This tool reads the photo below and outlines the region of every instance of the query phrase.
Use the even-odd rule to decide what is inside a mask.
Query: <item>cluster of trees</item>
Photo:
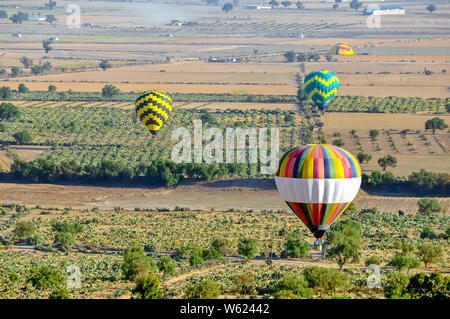
[[[417,247],[412,243],[405,240],[398,243],[397,246],[398,251],[391,260],[390,264],[396,267],[400,271],[406,269],[408,274],[411,269],[420,267],[422,261],[427,269],[430,264],[436,263],[441,259],[443,255],[443,251],[441,246],[430,244],[432,243],[424,243]]]
[[[30,162],[25,162],[19,159],[15,159],[11,166],[10,174],[16,178],[36,182],[76,181],[80,180],[94,182],[108,180],[130,180],[140,179],[143,183],[162,184],[169,186],[177,185],[184,178],[195,178],[205,180],[210,180],[214,178],[244,176],[247,168],[244,164],[210,164],[182,163],[178,164],[170,161],[159,160],[148,164],[141,164],[137,167],[130,167],[123,163],[105,160],[96,165],[87,165],[83,166],[73,160],[65,161],[61,163],[56,163],[49,159],[40,158]]]
[[[310,62],[312,61],[316,62],[320,59],[321,55],[317,52],[303,52],[297,53],[294,51],[289,51],[285,53],[284,52],[284,56],[288,62]]]
[[[410,277],[400,272],[391,272],[388,276],[383,285],[384,293],[387,298],[404,299],[414,298],[415,299],[446,299],[450,298],[450,277],[441,275],[440,273],[434,272],[429,274],[421,273],[416,274]]]
[[[374,171],[369,175],[362,173],[362,188],[367,190],[374,189],[386,189],[397,188],[400,190],[417,192],[425,194],[430,193],[441,193],[448,194],[450,191],[450,175],[447,173],[437,173],[428,171],[421,169],[420,171],[411,173],[406,180],[397,178],[392,172],[383,172]]]

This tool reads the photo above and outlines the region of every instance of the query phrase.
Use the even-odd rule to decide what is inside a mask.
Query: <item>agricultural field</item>
[[[172,298],[179,298],[184,285],[206,278],[213,279],[221,284],[221,294],[233,297],[241,295],[233,285],[233,277],[250,271],[255,277],[254,292],[247,293],[262,298],[282,274],[290,272],[297,273],[307,266],[316,265],[336,268],[336,264],[327,260],[318,261],[314,253],[310,258],[295,259],[279,257],[284,249],[284,241],[291,235],[311,241],[306,229],[299,225],[297,218],[291,212],[255,211],[244,212],[236,211],[192,211],[180,208],[176,211],[148,210],[127,211],[117,207],[114,212],[95,209],[76,210],[68,207],[64,209],[48,208],[31,208],[23,210],[20,206],[4,205],[0,210],[4,216],[0,221],[3,236],[7,239],[11,232],[12,220],[32,223],[39,234],[39,244],[7,246],[0,250],[3,270],[0,277],[0,296],[7,298],[45,298],[49,292],[45,289],[34,289],[25,282],[26,273],[33,267],[46,265],[64,271],[65,267],[72,264],[79,266],[82,274],[82,286],[72,292],[74,298],[112,298],[129,297],[132,284],[123,278],[121,250],[139,243],[156,260],[167,254],[175,255],[177,250],[188,245],[196,245],[204,249],[210,246],[213,239],[226,236],[230,241],[230,246],[221,259],[214,262],[207,262],[199,267],[193,267],[183,258],[176,259],[177,271],[172,275],[162,277],[162,284]],[[392,213],[351,213],[344,217],[360,221],[362,228],[362,261],[370,255],[381,256],[382,275],[386,275],[393,268],[386,265],[395,253],[395,242],[406,236],[413,242],[420,242],[419,235],[424,226],[431,225],[437,234],[446,231],[441,226],[449,223],[448,217],[413,214],[402,217]],[[349,279],[348,287],[330,293],[315,291],[316,297],[328,298],[335,294],[349,293],[355,297],[383,297],[381,290],[361,290],[356,287],[364,287],[367,275],[361,262],[347,265],[343,270]],[[258,241],[259,256],[270,251],[274,257],[273,265],[267,265],[258,257],[246,263],[240,263],[236,252],[238,239],[249,235]],[[53,242],[55,235],[52,223],[78,223],[83,229],[68,252],[61,251]],[[426,269],[420,268],[411,271],[439,271],[445,273],[449,271],[448,246],[440,239],[432,239],[434,243],[444,244],[445,254],[441,262]],[[11,285],[11,273],[17,274],[17,278]]]

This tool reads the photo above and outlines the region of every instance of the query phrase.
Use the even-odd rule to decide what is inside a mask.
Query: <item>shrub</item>
[[[438,262],[443,255],[443,252],[442,247],[434,245],[427,243],[425,243],[418,247],[418,249],[417,254],[419,258],[424,264],[427,269],[430,263],[431,264]]]
[[[346,144],[345,143],[342,139],[337,139],[333,140],[332,144],[338,147],[342,147]]]
[[[244,294],[248,295],[256,293],[255,277],[253,273],[248,272],[244,272],[243,274],[237,275],[233,278],[233,283],[236,288],[236,289],[240,294]]]
[[[43,266],[39,268],[35,267],[31,269],[31,272],[26,281],[31,283],[35,288],[40,289],[50,288],[57,287],[61,286],[65,281],[65,279],[59,271],[48,267],[49,266]]]
[[[258,252],[258,248],[257,241],[253,239],[249,238],[241,238],[238,243],[238,254],[242,256],[246,259],[248,260],[253,258],[256,257],[256,256]]]
[[[66,288],[60,288],[51,292],[50,296],[49,294],[49,299],[71,299],[69,292]]]
[[[433,239],[437,238],[437,234],[434,231],[430,226],[425,226],[422,231],[420,235],[420,238],[423,239]]]
[[[60,245],[65,249],[69,249],[75,242],[75,238],[72,233],[66,232],[57,232],[57,233],[54,240],[55,244]]]
[[[14,238],[18,240],[23,240],[33,235],[35,231],[35,226],[30,222],[22,221],[18,221],[16,224],[14,229],[12,233],[13,233]]]
[[[274,286],[272,293],[274,298],[279,299],[283,299],[288,298],[293,299],[308,298],[312,297],[314,293],[312,288],[308,288],[308,282],[301,275],[287,274]]]
[[[410,269],[417,268],[420,266],[420,261],[416,258],[412,256],[406,255],[402,253],[396,253],[392,259],[391,258],[390,264],[396,267],[400,271],[404,269],[408,269],[408,273]]]
[[[213,248],[222,254],[228,249],[231,247],[231,241],[226,238],[216,238],[212,241],[211,246]]]
[[[422,299],[446,299],[450,298],[450,277],[445,277],[441,274],[436,272],[428,275],[424,273],[414,274],[409,280],[409,282],[406,288],[406,292],[413,298]]]
[[[152,271],[155,270],[156,266],[151,258],[145,255],[143,248],[139,246],[135,246],[125,250],[123,257],[122,271],[125,279],[130,280],[134,280],[138,277],[141,276],[145,277],[147,275]]]
[[[213,299],[217,298],[220,294],[220,286],[218,283],[211,280],[205,280],[196,284],[189,284],[184,287],[184,299]]]
[[[16,132],[18,133],[13,134],[13,138],[16,140],[17,144],[29,144],[32,142],[32,138],[28,131],[24,130],[25,131]]]
[[[159,284],[160,284],[159,280],[151,270],[147,275],[143,276],[139,276],[136,280],[136,285],[132,292],[136,299],[163,299],[164,295],[163,291],[159,288]]]
[[[398,298],[403,297],[406,292],[406,288],[409,282],[409,280],[408,276],[400,272],[391,272],[383,282],[383,288],[385,297],[390,298]]]
[[[18,118],[19,118],[20,114],[19,109],[16,107],[11,103],[8,103],[4,102],[0,104],[0,119],[7,120],[14,120]],[[4,98],[8,98],[6,97],[5,96],[8,94],[5,94],[4,93]]]
[[[368,267],[370,265],[380,265],[381,261],[381,259],[377,256],[371,256],[365,260],[365,266]]]
[[[222,257],[220,253],[217,250],[213,249],[205,249],[204,251],[203,249],[202,256],[203,260],[208,260],[219,259]]]
[[[425,198],[421,198],[417,203],[419,207],[419,213],[426,214],[438,213],[443,211],[443,207],[439,202],[437,199],[434,199],[426,197]]]
[[[163,256],[158,260],[157,265],[158,269],[166,275],[171,275],[175,274],[177,266],[175,262],[173,261],[171,257],[167,256]]]
[[[310,255],[311,248],[309,243],[307,241],[300,239],[295,239],[291,238],[286,241],[286,256],[291,257],[306,257]]]
[[[326,290],[334,290],[338,288],[344,288],[348,286],[349,282],[348,276],[346,274],[335,269],[314,266],[305,268],[302,273],[305,279],[308,283],[308,286],[312,288],[318,288]]]

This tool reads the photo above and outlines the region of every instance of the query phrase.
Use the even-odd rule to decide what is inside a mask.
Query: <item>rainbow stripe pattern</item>
[[[309,145],[294,148],[285,153],[280,160],[278,169],[275,177],[275,181],[280,194],[288,205],[317,238],[321,238],[330,225],[343,213],[357,194],[361,183],[361,170],[358,162],[352,154],[341,148],[332,145],[308,144]]]
[[[330,48],[329,54],[340,55],[354,55],[356,54],[350,46],[346,44],[338,43],[331,49]]]
[[[333,72],[326,70],[318,70],[310,73],[305,77],[304,84],[305,91],[309,98],[322,110],[323,110],[332,99],[336,95],[339,88],[339,80],[337,76]]]

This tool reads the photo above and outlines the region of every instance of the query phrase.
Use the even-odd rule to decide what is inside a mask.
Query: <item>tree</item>
[[[15,239],[19,240],[23,240],[32,236],[35,232],[35,226],[30,222],[22,221],[18,221],[16,224],[14,229],[12,233]]]
[[[29,144],[32,142],[32,138],[28,131],[26,130],[22,130],[24,131],[15,132],[17,133],[13,134],[13,138],[15,139],[17,144]]]
[[[432,4],[429,5],[425,8],[431,13],[432,13],[436,10],[436,6]]]
[[[25,68],[29,68],[33,64],[33,60],[25,56],[20,58],[20,62],[24,65]]]
[[[175,262],[173,261],[171,257],[167,256],[163,256],[158,260],[157,265],[158,269],[166,275],[171,275],[175,274],[177,266]]]
[[[375,141],[379,135],[379,131],[375,129],[371,129],[369,134],[370,138]]]
[[[448,128],[448,126],[443,119],[438,117],[433,117],[435,118],[426,121],[425,126],[425,130],[432,130],[433,134],[435,134],[435,131],[438,130],[443,130],[447,128]]]
[[[206,249],[202,251],[202,256],[203,260],[210,260],[219,259],[222,257],[220,253],[217,250],[213,249]]]
[[[71,297],[68,290],[65,288],[60,288],[51,292],[50,296],[49,294],[49,299],[71,299]]]
[[[371,256],[365,260],[365,266],[367,267],[371,265],[380,265],[381,261],[381,259],[377,256]]]
[[[226,238],[216,238],[212,241],[211,246],[213,248],[222,254],[224,254],[225,251],[230,248],[231,244],[230,240]]]
[[[50,92],[55,92],[57,89],[55,85],[49,85],[48,90]]]
[[[44,72],[44,68],[40,65],[36,65],[31,67],[31,72],[33,75],[37,75],[42,73]]]
[[[408,285],[409,281],[409,280],[408,276],[400,272],[396,271],[395,271],[388,274],[387,279],[383,281],[383,287],[384,295],[388,298],[397,298],[401,297],[405,294],[407,285]]]
[[[430,274],[420,273],[413,275],[409,280],[409,282],[406,288],[406,292],[411,298],[418,299],[450,299],[450,277],[446,276],[444,277],[439,273],[435,272]]]
[[[46,40],[45,39],[42,43],[43,47],[45,51],[45,53],[47,53],[53,49],[50,45],[51,43],[50,41]]]
[[[296,6],[298,10],[303,9],[305,8],[304,4],[300,1],[297,1],[296,4]]]
[[[0,87],[0,98],[7,99],[8,99],[12,96],[12,92],[10,88],[9,87],[3,86],[4,87]],[[0,118],[2,118],[2,106],[0,106]],[[2,103],[2,105],[5,104],[11,104],[9,103]]]
[[[26,282],[30,282],[35,288],[39,289],[52,288],[56,288],[61,286],[65,281],[65,279],[59,271],[51,268],[47,266],[43,266],[38,268],[36,267],[32,268],[29,276],[27,277]]]
[[[402,269],[407,269],[408,274],[410,270],[410,269],[417,268],[420,266],[420,261],[416,258],[413,256],[407,255],[403,253],[396,253],[392,259],[391,258],[390,264],[396,267],[400,271],[404,270]]]
[[[443,255],[443,252],[442,247],[433,245],[428,243],[425,243],[418,247],[417,255],[422,262],[424,263],[426,269],[429,266],[427,265],[437,263]]]
[[[392,167],[396,167],[397,161],[396,157],[395,157],[391,155],[387,155],[383,157],[379,159],[378,158],[378,162],[379,166],[383,168],[383,171],[385,171],[388,166]]]
[[[18,88],[18,92],[21,93],[25,93],[29,92],[29,89],[25,86],[26,85],[22,83],[20,84],[19,84]]]
[[[350,8],[355,9],[353,10],[358,11],[360,7],[361,7],[363,3],[357,0],[352,0],[350,3]]]
[[[235,287],[235,290],[241,294],[248,294],[246,295],[254,294],[256,289],[255,284],[255,277],[253,273],[249,272],[243,272],[242,274],[236,275],[233,279],[233,283]]]
[[[332,144],[338,147],[342,147],[346,144],[345,143],[342,139],[337,139],[333,140]]]
[[[210,280],[205,280],[196,284],[189,284],[184,287],[184,299],[216,299],[220,294],[220,286],[217,282]]]
[[[443,207],[439,202],[437,199],[433,199],[428,197],[425,197],[418,200],[417,204],[419,207],[419,213],[428,215],[434,213],[439,213],[443,211]]]
[[[102,60],[99,65],[99,67],[103,69],[105,72],[106,70],[107,69],[112,67],[112,66],[108,60]]]
[[[56,1],[50,0],[47,2],[49,3],[45,3],[45,6],[51,10],[53,10],[53,9],[56,5]]]
[[[286,256],[291,257],[306,257],[310,255],[311,248],[308,242],[304,240],[296,238],[291,238],[286,241]]]
[[[138,277],[136,281],[136,285],[132,292],[136,299],[163,299],[164,295],[163,291],[159,287],[160,283],[158,278],[153,272],[149,272],[147,275]]]
[[[369,154],[361,152],[358,152],[356,156],[357,156],[357,158],[360,163],[365,163],[363,162],[367,163],[371,160],[372,156]]]
[[[227,13],[233,9],[233,4],[228,2],[226,3],[225,3],[222,9],[225,13]]]
[[[326,257],[333,260],[334,258],[342,271],[344,264],[350,261],[353,262],[358,262],[360,257],[360,225],[357,221],[350,220],[338,222],[333,230],[327,233],[327,239],[326,243],[327,247]]]
[[[67,232],[57,232],[57,233],[54,240],[55,244],[59,245],[66,250],[69,250],[71,246],[72,247],[75,242],[75,238],[71,233]]]
[[[52,25],[56,22],[57,22],[57,18],[53,15],[47,15],[46,17],[46,21]]]
[[[269,4],[271,7],[275,7],[279,6],[279,2],[275,0],[271,0],[269,3]]]
[[[288,62],[293,62],[295,61],[296,53],[293,51],[289,51],[285,53],[284,52],[284,56]]]
[[[102,96],[105,97],[111,97],[121,92],[120,91],[117,87],[116,87],[113,85],[105,85],[102,90]]]
[[[280,281],[278,281],[272,290],[272,294],[274,298],[279,299],[283,299],[287,298],[294,299],[304,298],[308,298],[313,297],[314,293],[313,289],[308,287],[308,282],[304,279],[302,275],[289,274],[285,274]]]
[[[291,6],[292,2],[288,1],[282,1],[281,4],[286,8],[290,6]]]
[[[146,276],[155,269],[155,265],[152,259],[146,256],[143,248],[139,246],[135,246],[125,250],[123,257],[122,270],[125,279],[130,280],[134,280],[138,277],[142,276],[144,277]]]
[[[257,241],[253,239],[249,238],[241,238],[238,243],[238,251],[237,249],[238,254],[242,256],[247,260],[254,258],[257,254],[258,252],[258,248]]]
[[[334,290],[338,288],[346,288],[349,283],[349,279],[346,274],[335,269],[316,266],[312,266],[304,269],[302,273],[305,279],[308,283],[308,287],[319,289],[330,290]]]
[[[19,108],[15,107],[12,103],[8,103],[4,102],[0,104],[0,120],[14,120],[18,118],[19,118],[20,114]],[[8,94],[4,94],[2,98],[7,98]],[[1,94],[1,89],[0,92]]]
[[[28,14],[20,11],[16,14],[13,14],[10,18],[11,21],[15,24],[20,24],[24,21],[27,21],[28,19]]]
[[[334,3],[332,7],[333,9],[334,12],[339,6],[338,2],[337,4],[336,2],[335,5]]]
[[[0,10],[0,19],[7,19],[8,17],[8,15],[6,11],[2,10]]]
[[[11,76],[13,77],[17,77],[20,73],[21,72],[19,67],[15,66],[14,65],[11,69]]]

